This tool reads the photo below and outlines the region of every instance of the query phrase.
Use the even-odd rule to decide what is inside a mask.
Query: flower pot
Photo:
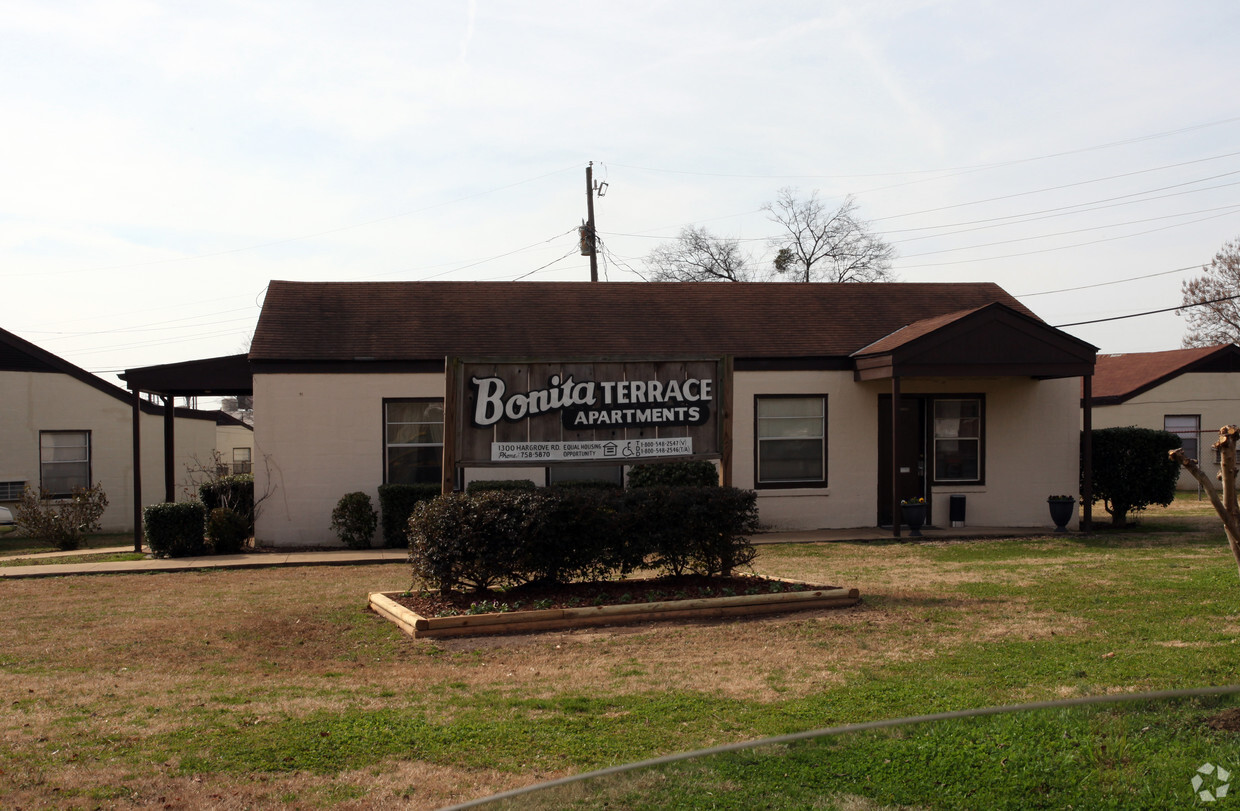
[[[910,537],[922,537],[921,528],[924,525],[926,517],[926,504],[922,503],[918,504],[901,504],[901,511],[904,523],[907,524],[910,530]]]
[[[1052,520],[1055,525],[1055,532],[1060,533],[1066,532],[1066,526],[1070,521],[1075,511],[1076,500],[1073,497],[1068,499],[1048,499],[1048,504]]]

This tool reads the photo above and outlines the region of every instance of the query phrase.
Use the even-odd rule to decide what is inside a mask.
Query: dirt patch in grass
[[[1208,728],[1225,731],[1240,732],[1240,708],[1231,708],[1208,718],[1205,723]]]

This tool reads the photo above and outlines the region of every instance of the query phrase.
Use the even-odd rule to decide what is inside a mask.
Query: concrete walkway
[[[233,555],[63,564],[48,563],[19,566],[0,566],[0,580],[9,579],[114,573],[173,572],[200,569],[241,569],[286,566],[353,565],[406,562],[408,552],[404,549],[386,548],[353,550],[336,548],[319,550],[282,552],[268,550]],[[880,542],[893,540],[891,529],[866,528],[772,532],[752,536],[751,541],[756,545],[787,543]],[[921,541],[1043,536],[1051,534],[1051,529],[999,527],[923,528]],[[133,550],[133,546],[125,546],[0,557],[0,561],[46,559],[84,555],[122,554]],[[900,541],[912,540],[905,529]]]
[[[405,549],[374,548],[358,550],[338,549],[281,552],[265,551],[230,555],[157,559],[61,564],[37,564],[21,566],[0,566],[0,579],[8,579],[112,573],[137,573],[170,572],[200,569],[244,569],[276,566],[349,565],[402,562],[407,561],[408,553]],[[133,551],[133,546],[92,549],[16,556],[22,559],[41,559],[88,554],[119,554]],[[4,561],[16,559],[9,557],[0,559]]]

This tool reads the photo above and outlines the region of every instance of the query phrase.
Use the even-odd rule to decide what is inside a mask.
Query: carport
[[[164,405],[164,502],[173,502],[175,497],[174,442],[175,437],[174,402],[176,397],[252,395],[252,376],[247,354],[242,354],[129,369],[119,376],[132,394],[132,429],[134,524],[134,550],[140,553],[143,539],[140,440],[141,394],[160,396]]]

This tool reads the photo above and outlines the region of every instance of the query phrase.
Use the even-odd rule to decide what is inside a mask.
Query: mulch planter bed
[[[370,594],[370,609],[393,621],[414,637],[443,637],[513,633],[663,620],[742,616],[854,605],[860,601],[858,590],[751,576],[712,577],[690,576],[567,584],[552,586],[527,585],[500,592],[460,593],[421,592],[391,592]]]

